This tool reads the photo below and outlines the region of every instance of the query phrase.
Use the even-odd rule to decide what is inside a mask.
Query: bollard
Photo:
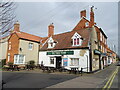
[[[2,86],[1,90],[3,90],[4,83],[5,84],[6,84],[2,79]]]
[[[82,77],[83,69],[83,68],[81,68],[81,75]]]

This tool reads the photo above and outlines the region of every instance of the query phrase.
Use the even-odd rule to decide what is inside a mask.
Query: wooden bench
[[[55,70],[55,69],[56,68],[47,66],[43,66],[40,68],[44,71],[43,72],[47,71],[49,74],[52,70],[53,73]]]
[[[21,69],[17,66],[19,65],[4,65],[4,69],[8,71],[19,71]]]

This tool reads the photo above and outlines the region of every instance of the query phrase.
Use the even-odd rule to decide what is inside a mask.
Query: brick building
[[[17,21],[14,25],[14,29],[11,34],[9,39],[8,40],[8,45],[6,59],[6,63],[11,62],[14,64],[26,64],[30,61],[32,60],[35,61],[35,64],[39,63],[38,62],[38,56],[39,46],[40,40],[43,38],[33,35],[23,32],[20,31],[20,25]]]

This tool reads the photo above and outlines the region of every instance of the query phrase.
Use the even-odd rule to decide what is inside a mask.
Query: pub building
[[[92,72],[101,69],[101,67],[103,67],[101,59],[101,52],[99,49],[99,29],[94,21],[94,16],[93,7],[91,7],[90,18],[90,20],[87,20],[86,17],[86,10],[81,11],[80,14],[80,20],[76,26],[69,32],[68,32],[57,34],[54,35],[54,27],[53,23],[48,26],[48,36],[41,40],[40,44],[39,57],[39,64],[44,64],[42,65],[50,67],[59,68],[64,67],[65,69],[78,68],[80,71],[82,67],[83,69],[84,67],[83,71],[88,72]]]
[[[85,28],[78,30],[73,30],[69,32],[53,35],[53,33],[50,37],[49,36],[45,42],[44,40],[44,44],[41,45],[39,53],[39,64],[43,64],[44,66],[57,68],[58,69],[62,67],[69,70],[72,68],[78,68],[80,71],[82,67],[83,69],[84,67],[83,71],[88,72],[94,71],[99,69],[99,55],[98,47],[97,34],[94,26],[91,28]],[[54,30],[53,27],[53,24],[52,24],[47,28]],[[49,28],[50,27],[51,27],[53,28]],[[98,54],[96,54],[97,52]],[[41,42],[42,44],[42,41]]]

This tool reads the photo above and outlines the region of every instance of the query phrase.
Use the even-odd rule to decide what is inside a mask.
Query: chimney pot
[[[14,24],[14,31],[15,31],[19,32],[20,30],[20,25],[18,21]]]
[[[81,16],[81,18],[84,17],[86,17],[86,10],[84,10],[80,12]]]
[[[93,10],[94,6],[91,7],[90,18],[90,27],[91,27],[95,24],[94,21],[94,14]]]

